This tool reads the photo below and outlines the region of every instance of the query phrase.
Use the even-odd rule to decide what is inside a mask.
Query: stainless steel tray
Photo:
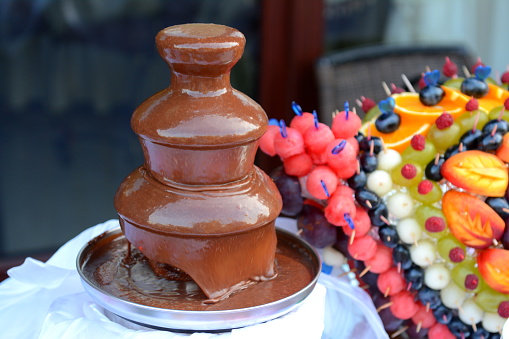
[[[312,291],[318,279],[320,273],[321,263],[319,256],[313,247],[294,234],[285,230],[277,229],[278,243],[283,242],[290,244],[291,248],[304,257],[312,273],[312,280],[303,288],[290,296],[268,303],[252,307],[226,310],[210,311],[197,311],[181,310],[153,307],[125,300],[102,289],[98,283],[84,273],[84,269],[87,265],[92,252],[97,250],[97,243],[110,237],[123,238],[119,227],[97,237],[82,248],[77,257],[77,267],[84,288],[94,301],[107,310],[131,322],[149,327],[168,330],[198,332],[196,331],[227,331],[233,329],[257,324],[277,318],[288,313],[297,307]]]

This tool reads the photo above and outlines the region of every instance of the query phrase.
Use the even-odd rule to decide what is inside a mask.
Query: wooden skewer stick
[[[415,93],[416,93],[415,88],[414,88],[409,80],[405,74],[402,74],[401,76],[403,80],[403,81],[410,92]]]
[[[356,99],[355,101],[357,105],[361,108],[362,108],[362,101],[360,99]]]
[[[395,338],[397,337],[406,331],[409,327],[410,326],[405,326],[401,328],[398,331],[394,332],[391,336],[391,338]]]
[[[462,69],[464,74],[466,78],[469,78],[471,75],[468,69],[464,64],[462,67]]]
[[[379,312],[384,309],[389,307],[394,304],[392,303],[394,302],[390,301],[380,306],[376,309],[377,311],[378,312]]]
[[[390,89],[385,81],[383,81],[382,84],[382,86],[386,95],[389,96],[393,95],[392,94]]]
[[[381,219],[385,224],[390,225],[390,222],[389,221],[385,216],[381,215],[380,217],[380,221]]]
[[[475,333],[476,331],[477,333],[477,328],[473,318],[471,318],[472,325],[471,325]]]
[[[419,333],[421,329],[422,325],[422,321],[419,321],[416,328],[416,333]]]
[[[371,268],[371,266],[366,266],[368,267],[365,267],[363,271],[359,274],[359,278],[361,278],[367,273],[368,273]]]
[[[349,244],[352,245],[355,237],[356,230],[354,229],[353,229],[349,240]]]
[[[389,287],[388,286],[384,293],[384,297],[387,297],[389,295],[390,291],[391,288]]]

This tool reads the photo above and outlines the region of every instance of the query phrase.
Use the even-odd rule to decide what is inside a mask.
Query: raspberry
[[[419,194],[423,195],[427,194],[433,189],[433,185],[431,181],[429,180],[422,180],[418,185],[417,189]]]
[[[443,72],[444,76],[451,77],[452,77],[456,75],[458,70],[457,65],[450,60],[449,57],[445,57],[446,61],[444,65],[443,66]]]
[[[375,101],[369,98],[361,97],[361,102],[362,104],[361,109],[366,113],[372,108],[376,105]]]
[[[427,86],[423,76],[422,75],[419,81],[418,80],[418,85],[419,89],[422,89]]]
[[[441,130],[445,129],[449,127],[454,123],[454,119],[450,113],[444,112],[436,119],[435,123],[438,129]]]
[[[482,66],[484,67],[485,66],[483,62],[482,62],[480,57],[478,57],[476,62],[471,68],[471,73],[474,74],[476,69],[478,68],[476,67]]]
[[[467,103],[465,107],[467,111],[472,111],[477,110],[479,109],[479,105],[477,99],[472,97]]]
[[[423,135],[417,134],[413,136],[411,140],[411,145],[414,150],[420,151],[424,150],[425,146],[425,138]]]
[[[500,303],[498,309],[498,313],[501,317],[505,318],[509,318],[509,301],[504,301]]]
[[[457,263],[462,262],[465,258],[465,251],[460,247],[456,247],[452,249],[451,249],[449,253],[449,258],[452,262]]]
[[[509,110],[509,98],[505,100],[504,105],[505,110]]]
[[[479,278],[477,275],[473,274],[468,274],[465,279],[465,287],[470,290],[474,290],[478,285],[479,283]]]
[[[442,232],[445,228],[445,222],[443,218],[435,216],[433,216],[426,219],[425,224],[425,228],[428,232],[433,233]]]
[[[393,83],[391,85],[391,93],[393,94],[397,94],[405,92],[406,91],[402,88],[398,87]]]
[[[417,172],[417,170],[415,166],[411,164],[405,164],[401,169],[401,174],[404,178],[409,180],[415,177]]]
[[[501,77],[501,81],[504,85],[505,84],[509,83],[509,71],[507,71],[503,73]]]

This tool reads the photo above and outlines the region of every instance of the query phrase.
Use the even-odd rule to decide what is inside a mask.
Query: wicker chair
[[[465,48],[458,46],[404,46],[376,45],[349,49],[325,56],[319,59],[316,64],[316,69],[319,94],[319,105],[320,119],[325,123],[330,124],[332,112],[337,109],[342,110],[345,101],[349,102],[351,107],[355,106],[355,101],[362,96],[378,101],[387,97],[382,85],[383,81],[390,87],[392,83],[407,90],[402,78],[403,74],[409,79],[415,89],[419,90],[417,84],[423,72],[428,68],[432,70],[437,69],[441,71],[447,55],[458,66],[458,74],[463,75],[462,67],[466,66],[470,67],[475,61]],[[362,110],[356,110],[362,116]]]

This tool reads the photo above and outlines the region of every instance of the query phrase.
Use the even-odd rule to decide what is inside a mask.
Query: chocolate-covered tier
[[[156,41],[159,52],[171,68],[171,83],[168,88],[154,95],[139,106],[134,113],[131,121],[133,129],[138,135],[144,151],[145,164],[129,175],[120,186],[115,197],[115,207],[120,217],[121,226],[127,240],[151,260],[178,268],[190,276],[210,299],[217,300],[255,281],[276,277],[274,262],[277,241],[274,222],[281,210],[281,198],[271,179],[253,164],[259,139],[267,128],[267,117],[261,107],[248,97],[232,88],[229,81],[231,68],[241,57],[245,43],[244,36],[236,30],[225,26],[209,24],[189,24],[170,27],[159,32]]]

